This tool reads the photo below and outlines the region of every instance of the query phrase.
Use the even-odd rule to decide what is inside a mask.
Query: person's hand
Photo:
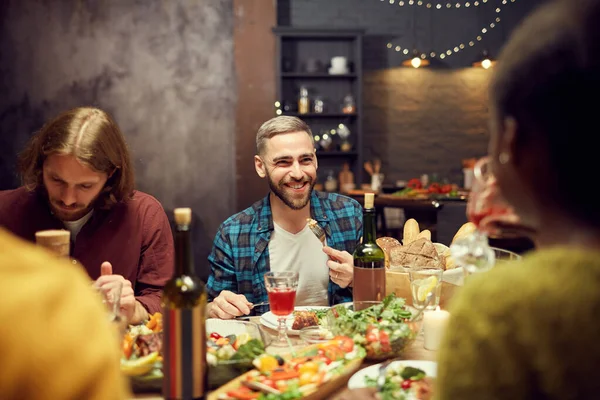
[[[331,280],[342,288],[352,286],[354,262],[352,255],[345,251],[340,251],[324,245],[323,249],[324,253],[328,255],[330,259],[326,262],[329,269],[329,273]]]
[[[95,281],[94,286],[106,294],[109,299],[113,298],[113,294],[121,287],[120,304],[120,312],[122,317],[126,318],[129,323],[139,323],[147,318],[147,313],[141,303],[137,302],[135,298],[131,282],[120,275],[113,274],[112,266],[108,261],[101,264],[101,276]],[[113,304],[108,305],[112,307]]]
[[[249,302],[243,294],[236,294],[230,291],[224,290],[208,305],[208,311],[207,313],[209,318],[230,319],[243,315],[248,315],[250,312],[250,307],[253,304]]]

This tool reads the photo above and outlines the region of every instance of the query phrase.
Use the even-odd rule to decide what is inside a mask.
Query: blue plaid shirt
[[[269,194],[263,199],[257,202],[247,209],[228,218],[220,227],[215,238],[209,258],[211,272],[207,282],[208,295],[211,302],[223,289],[244,295],[252,303],[267,302],[268,298],[263,276],[270,271],[269,242],[274,229]],[[352,254],[362,235],[362,208],[357,201],[343,195],[313,191],[310,200],[311,215],[325,231],[328,246],[341,251],[346,251]],[[352,300],[352,288],[341,289],[341,287],[329,280],[328,287],[328,300],[330,305]],[[268,311],[267,307],[258,307],[253,310],[258,315]]]

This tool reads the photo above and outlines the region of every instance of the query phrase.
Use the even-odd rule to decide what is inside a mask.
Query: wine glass
[[[277,317],[278,323],[278,337],[271,345],[280,347],[289,345],[289,339],[287,335],[287,327],[286,320],[294,311],[295,300],[299,277],[298,272],[269,272],[264,275],[266,287],[268,293],[270,308],[271,312]]]
[[[487,217],[498,217],[510,214],[511,209],[502,198],[499,192],[496,179],[491,170],[489,157],[484,157],[477,161],[474,167],[474,179],[467,207],[467,218],[477,227],[473,234],[458,240],[450,246],[451,254],[458,266],[462,266],[466,274],[470,274],[487,271],[495,266],[495,252],[489,245],[488,238],[481,225],[482,220]]]

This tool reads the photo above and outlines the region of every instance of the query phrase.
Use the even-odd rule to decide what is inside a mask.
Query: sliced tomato
[[[349,353],[353,350],[354,346],[354,341],[350,338],[346,336],[335,336],[333,340],[337,341],[339,346],[345,353]]]
[[[270,375],[270,379],[274,381],[295,379],[294,378],[299,378],[299,373],[296,371],[289,370],[287,371],[275,371]]]
[[[255,392],[248,388],[244,387],[241,387],[236,389],[228,391],[227,395],[233,398],[241,400],[248,400],[257,399],[260,395],[260,393]]]

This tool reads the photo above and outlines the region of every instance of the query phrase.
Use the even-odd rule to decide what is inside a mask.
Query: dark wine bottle
[[[205,327],[207,294],[204,283],[195,275],[192,256],[191,233],[191,208],[179,208],[174,211],[176,224],[175,237],[175,265],[173,277],[166,283],[163,294],[163,330],[164,334],[163,349],[164,358],[163,363],[164,380],[163,385],[163,398],[171,400],[206,399],[208,388],[208,370],[206,360],[206,332]]]
[[[359,302],[380,301],[385,297],[386,286],[385,265],[385,254],[383,249],[376,244],[376,214],[374,206],[374,193],[366,193],[364,198],[363,219],[363,231],[362,242],[358,245],[353,254],[354,264],[354,279],[353,297],[355,309],[368,307],[370,305]]]

